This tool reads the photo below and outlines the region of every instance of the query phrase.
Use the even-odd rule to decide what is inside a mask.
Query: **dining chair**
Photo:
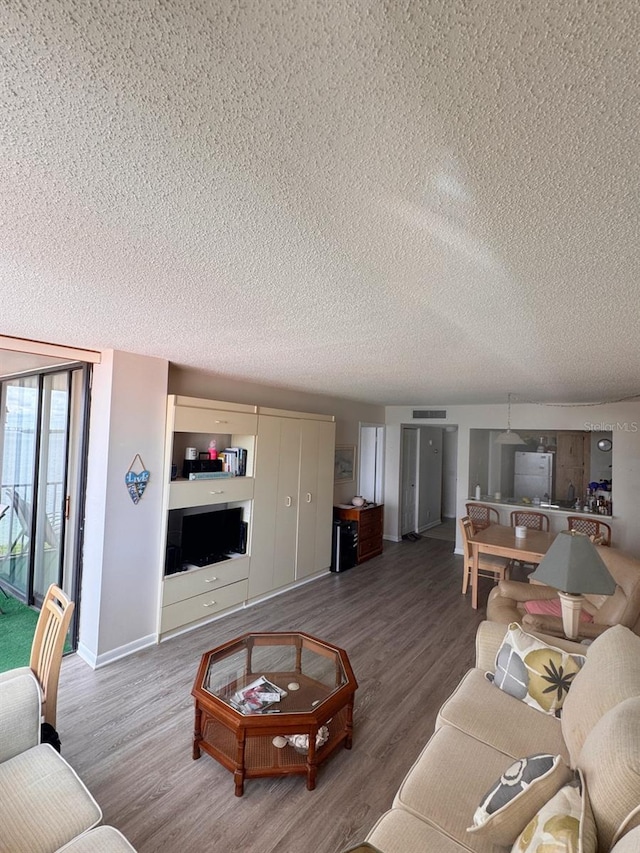
[[[474,527],[470,518],[465,515],[460,521],[463,543],[464,568],[462,586],[462,594],[466,594],[473,569],[473,552],[470,538],[474,532]],[[478,576],[493,578],[496,583],[500,580],[509,579],[509,562],[502,558],[480,553],[478,565]]]
[[[568,516],[567,521],[569,530],[573,530],[584,533],[597,543],[606,546],[611,546],[612,538],[610,525],[597,519],[587,518],[583,516]]]
[[[525,510],[516,510],[511,513],[511,527],[523,526],[529,529],[540,530],[545,532],[549,530],[549,517],[543,513]]]
[[[466,506],[467,517],[472,521],[474,531],[484,529],[492,523],[498,524],[500,519],[498,511],[496,509],[485,504],[477,503],[467,503]]]
[[[60,588],[53,583],[47,591],[39,615],[32,644],[29,667],[20,667],[0,673],[0,679],[5,680],[15,677],[18,673],[31,671],[39,682],[42,698],[41,705],[43,722],[47,723],[56,729],[58,683],[65,641],[75,605]]]
[[[543,513],[527,510],[517,510],[512,512],[510,518],[512,527],[523,526],[529,529],[538,530],[547,532],[549,529],[549,517]],[[516,560],[510,560],[510,568],[518,566],[527,573],[530,573],[537,568],[538,563],[528,563],[524,561]]]

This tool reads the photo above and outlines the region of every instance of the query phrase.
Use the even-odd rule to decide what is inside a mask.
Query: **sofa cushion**
[[[466,849],[414,815],[401,808],[393,808],[382,815],[367,836],[367,840],[377,848],[385,853],[458,853]]]
[[[508,845],[513,844],[518,835],[541,807],[565,784],[572,779],[573,773],[563,762],[561,757],[543,754],[520,759],[507,768],[484,796],[473,817],[473,826],[468,828],[468,832],[484,835],[499,844]]]
[[[419,756],[400,786],[394,800],[394,807],[403,808],[426,822],[464,847],[482,853],[494,853],[499,848],[488,838],[466,832],[467,828],[484,793],[512,762],[511,757],[446,724],[436,731]],[[381,847],[373,837],[371,842]]]
[[[542,712],[558,716],[573,680],[585,661],[584,656],[572,655],[523,631],[519,624],[511,622],[496,658],[496,666],[494,682],[497,687]]]
[[[135,849],[119,831],[111,826],[99,826],[75,838],[56,853],[135,853]]]
[[[602,716],[593,727],[584,742],[580,755],[579,768],[584,774],[597,827],[600,847],[607,851],[622,833],[640,824],[640,697],[633,697],[622,702]]]
[[[562,735],[560,721],[551,715],[543,714],[503,692],[487,681],[483,670],[473,669],[467,672],[453,693],[440,709],[436,722],[436,729],[446,724],[452,726],[508,755],[514,760],[537,751],[562,755],[567,764],[569,759]]]
[[[102,819],[101,810],[75,772],[61,756],[48,744],[40,744],[0,764],[0,801],[3,815],[0,833],[0,844],[12,853],[52,853],[76,836],[97,825]]]
[[[549,851],[575,851],[575,853],[597,853],[597,840],[594,819],[590,807],[587,793],[576,782],[562,787],[547,803],[543,805],[523,830],[513,845],[511,853],[539,853],[544,850]]]
[[[640,696],[640,638],[627,628],[614,625],[597,638],[588,649],[587,660],[575,680],[564,704],[561,724],[564,737],[569,753],[572,767],[577,765],[584,741],[593,727],[604,714],[627,697]]]

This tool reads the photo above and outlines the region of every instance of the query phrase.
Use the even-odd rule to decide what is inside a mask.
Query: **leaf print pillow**
[[[597,836],[595,824],[584,782],[582,775],[578,784],[570,784],[563,787],[543,806],[522,831],[511,848],[511,853],[597,853]]]
[[[558,648],[546,644],[537,638],[523,631],[518,623],[511,623],[496,657],[496,670],[492,680],[499,688],[536,709],[550,715],[559,716],[565,698],[575,677],[585,662],[585,656],[570,654]]]

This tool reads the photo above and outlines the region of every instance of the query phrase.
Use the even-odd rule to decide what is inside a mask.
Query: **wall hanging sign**
[[[150,477],[150,473],[146,468],[139,454],[136,454],[128,470],[125,475],[125,483],[130,496],[134,504],[137,504],[143,495]],[[137,472],[133,468],[136,467],[136,459],[141,470]]]

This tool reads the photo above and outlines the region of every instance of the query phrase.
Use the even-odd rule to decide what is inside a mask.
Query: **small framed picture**
[[[334,483],[346,483],[354,480],[355,476],[355,467],[356,447],[353,445],[337,445],[335,449],[334,478]]]

